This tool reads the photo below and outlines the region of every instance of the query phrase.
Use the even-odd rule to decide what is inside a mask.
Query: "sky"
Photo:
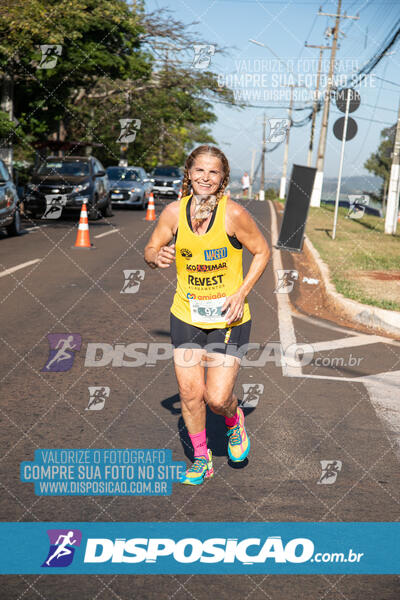
[[[263,112],[268,119],[287,119],[290,89],[287,85],[294,82],[306,86],[295,90],[294,109],[311,105],[315,87],[319,49],[305,48],[304,43],[331,46],[332,38],[324,37],[326,30],[334,25],[334,18],[317,14],[321,5],[323,12],[336,14],[337,1],[289,0],[146,0],[147,11],[169,8],[178,19],[187,24],[197,21],[190,29],[199,34],[199,44],[204,42],[226,50],[224,54],[216,53],[210,57],[209,69],[216,73],[221,83],[233,88],[238,98],[256,106],[240,110],[216,103],[213,108],[219,120],[212,126],[212,133],[219,147],[227,154],[232,169],[250,171],[252,150],[256,150],[255,164],[260,161]],[[364,84],[357,88],[361,97],[361,105],[351,116],[357,123],[357,135],[350,141],[346,142],[343,171],[344,176],[369,174],[363,166],[364,162],[379,146],[381,129],[396,123],[400,96],[400,42],[385,56]],[[338,75],[347,75],[358,70],[379,48],[400,14],[400,0],[342,0],[342,13],[355,16],[359,14],[359,20],[341,19],[340,47],[336,55]],[[292,127],[290,132],[288,176],[293,164],[306,164],[311,126],[308,122],[304,127]],[[333,124],[341,115],[335,104],[331,103],[325,164],[325,177],[337,177],[341,144],[333,134]],[[284,143],[275,150],[267,153],[266,177],[280,177],[282,170]],[[312,166],[315,166],[322,112],[317,115]],[[330,50],[324,52],[322,74],[327,78]],[[293,111],[293,121],[300,121],[309,111]],[[269,48],[252,44],[249,39],[259,41]],[[276,145],[267,143],[268,151]]]

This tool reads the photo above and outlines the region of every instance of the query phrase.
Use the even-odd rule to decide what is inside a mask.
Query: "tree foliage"
[[[392,159],[391,158],[394,146],[396,125],[381,130],[381,142],[376,152],[372,153],[363,166],[370,172],[377,176],[382,178],[384,182],[389,180]],[[383,185],[382,185],[380,197],[375,199],[382,200],[383,192]]]
[[[181,164],[186,153],[194,144],[213,141],[208,126],[216,119],[212,102],[234,103],[232,91],[218,86],[216,75],[209,70],[195,69],[192,64],[194,43],[202,43],[191,29],[172,17],[168,10],[145,14],[143,2],[137,1],[134,7],[122,0],[11,0],[0,10],[0,76],[12,78],[14,90],[14,112],[16,124],[7,123],[6,113],[0,113],[0,136],[13,135],[16,157],[33,158],[35,144],[50,139],[84,142],[95,147],[95,153],[107,164],[116,164],[120,155],[120,145],[117,141],[120,133],[120,119],[127,118],[141,119],[141,126],[134,143],[129,145],[128,158],[130,163],[140,164],[148,168],[158,163]],[[53,68],[43,68],[41,45],[61,45],[61,51]]]

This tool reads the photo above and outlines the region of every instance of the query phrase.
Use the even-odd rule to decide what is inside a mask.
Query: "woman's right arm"
[[[147,264],[153,269],[157,267],[162,268],[167,268],[173,263],[175,256],[175,245],[168,246],[173,237],[177,227],[179,216],[179,202],[175,201],[170,203],[162,212],[160,216],[157,224],[145,248],[144,257]]]

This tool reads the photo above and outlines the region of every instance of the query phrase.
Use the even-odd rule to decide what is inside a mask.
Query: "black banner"
[[[303,245],[304,233],[314,181],[316,170],[315,168],[298,165],[293,166],[288,195],[286,200],[281,230],[277,244],[277,248],[300,252]]]

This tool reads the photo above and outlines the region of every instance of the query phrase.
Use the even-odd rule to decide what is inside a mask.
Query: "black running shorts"
[[[239,325],[231,327],[210,329],[198,327],[180,320],[171,313],[170,316],[170,322],[171,340],[174,348],[184,347],[185,348],[204,348],[209,352],[213,352],[231,355],[235,356],[241,359],[246,352],[250,337],[251,324],[251,320]]]

